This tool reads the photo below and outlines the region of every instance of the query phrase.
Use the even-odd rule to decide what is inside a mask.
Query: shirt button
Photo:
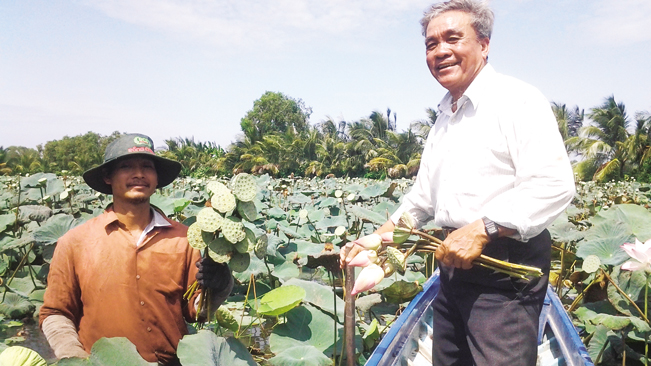
[[[146,305],[145,304],[144,301],[141,301],[140,304],[142,306]]]
[[[149,327],[147,327],[147,331],[150,332],[153,330]]]
[[[136,279],[139,280],[140,279],[140,275],[136,275]]]

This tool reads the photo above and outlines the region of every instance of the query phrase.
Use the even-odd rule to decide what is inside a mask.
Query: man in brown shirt
[[[51,263],[44,303],[40,311],[41,326],[57,358],[87,357],[93,344],[102,337],[125,337],[135,344],[138,351],[145,360],[166,365],[179,364],[175,354],[179,340],[188,332],[185,320],[192,323],[196,318],[196,295],[188,301],[183,299],[183,295],[196,278],[203,285],[211,288],[211,306],[214,310],[226,299],[234,284],[227,265],[216,264],[188,245],[185,226],[171,220],[150,205],[149,200],[156,188],[166,186],[177,177],[181,167],[179,163],[154,155],[152,139],[143,135],[133,134],[120,137],[107,147],[103,164],[84,173],[85,182],[95,190],[113,195],[113,204],[101,215],[69,231],[59,241]]]

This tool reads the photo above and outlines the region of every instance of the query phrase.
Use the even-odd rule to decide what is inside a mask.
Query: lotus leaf
[[[174,214],[175,210],[175,201],[177,200],[168,196],[164,196],[159,193],[154,193],[150,198],[150,204],[159,209],[167,216]]]
[[[263,260],[266,255],[268,248],[268,235],[264,234],[257,238],[254,249],[255,256]]]
[[[345,215],[339,215],[335,216],[331,216],[315,222],[316,230],[326,230],[329,228],[341,226],[348,226],[348,222]]]
[[[332,360],[324,355],[323,353],[316,348],[310,345],[303,345],[289,348],[282,351],[272,358],[268,360],[269,364],[275,366],[326,366],[332,364]]]
[[[46,220],[52,216],[52,209],[46,206],[32,205],[24,205],[20,206],[19,213],[19,221],[23,224],[31,221],[42,222]]]
[[[336,302],[336,314],[338,319],[343,323],[345,302],[338,296],[334,296],[332,288],[312,281],[307,281],[296,278],[291,278],[283,284],[286,286],[298,286],[304,289],[306,294],[303,301],[311,304],[317,307],[323,311],[334,316],[335,314],[335,300]]]
[[[628,231],[641,241],[643,242],[651,238],[651,213],[644,206],[628,204],[622,204],[618,205],[614,205],[607,210],[602,210],[589,220],[595,225],[613,222],[621,222],[625,224],[629,230]]]
[[[267,216],[268,216],[275,219],[281,220],[285,218],[286,218],[287,214],[285,211],[277,207],[273,207],[267,211]]]
[[[579,243],[576,255],[583,258],[593,255],[598,256],[602,263],[606,265],[619,265],[625,261],[630,257],[619,247],[623,244],[633,242],[635,239],[626,224],[616,221],[606,221],[596,224],[587,230],[584,241]]]
[[[287,261],[283,263],[275,266],[273,272],[272,270],[272,275],[278,278],[282,281],[285,281],[289,279],[298,277],[300,273],[298,266],[291,261]]]
[[[270,316],[277,316],[285,313],[299,305],[301,301],[305,298],[306,294],[305,290],[299,286],[290,285],[277,288],[266,294],[262,297],[260,306],[257,313]]]
[[[371,323],[366,330],[362,338],[364,343],[365,349],[371,350],[375,343],[380,337],[379,326],[379,322],[374,318]]]
[[[277,354],[288,348],[306,345],[312,345],[327,356],[331,358],[334,348],[334,333],[333,318],[317,308],[308,304],[304,304],[291,310],[286,314],[287,322],[276,326],[269,338],[269,344],[272,352]],[[339,322],[335,323],[337,330],[337,339],[338,349],[341,349],[341,344],[343,340],[343,327]],[[362,349],[362,341],[356,329],[355,343],[357,352]]]
[[[191,202],[192,201],[186,198],[179,198],[181,199],[176,199],[174,202],[174,213],[179,213],[183,211]]]
[[[234,366],[258,366],[255,362],[245,346],[241,342],[234,338],[227,338],[219,337],[213,332],[206,330],[200,330],[197,334],[187,335],[179,342],[177,354],[183,366],[219,366],[223,365]]]
[[[611,273],[611,278],[618,286],[623,291],[634,301],[640,300],[644,302],[644,288],[647,279],[644,271],[622,271],[620,266],[616,266]],[[613,286],[608,286],[607,288],[608,298],[611,304],[620,312],[629,316],[637,313],[637,311],[621,293]]]
[[[76,219],[72,215],[58,214],[53,216],[45,222],[45,224],[33,232],[34,239],[38,245],[48,245],[55,244],[59,239],[62,236],[71,229],[82,223],[80,220]]]
[[[391,303],[400,304],[404,302],[409,301],[415,297],[422,290],[422,286],[417,283],[413,282],[408,282],[400,280],[393,283],[388,287],[382,290],[382,294],[386,297],[387,302]]]
[[[6,349],[0,353],[0,365],[5,366],[47,366],[46,361],[36,352],[28,348],[23,347],[19,346],[13,346]]]
[[[388,219],[384,216],[372,211],[357,205],[349,205],[345,207],[347,211],[358,218],[364,221],[379,225],[384,224]]]
[[[35,310],[35,306],[30,301],[23,297],[19,295],[14,293],[9,292],[4,294],[4,301],[0,305],[0,313],[12,319],[21,319],[32,315]]]
[[[288,197],[288,201],[291,203],[296,204],[307,204],[312,202],[311,198],[303,194],[295,194]]]
[[[4,215],[0,215],[0,233],[4,231],[8,228],[11,228],[14,224],[16,219],[16,215],[14,214],[2,214]]]

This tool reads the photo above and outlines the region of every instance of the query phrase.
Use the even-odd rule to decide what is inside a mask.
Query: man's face
[[[128,203],[137,204],[148,202],[150,196],[154,193],[158,183],[157,178],[157,174],[154,162],[150,159],[146,157],[135,156],[117,161],[110,176],[104,178],[105,182],[111,186],[114,200]]]
[[[485,64],[489,49],[489,39],[485,38],[480,40],[471,24],[471,17],[469,13],[458,11],[448,11],[434,18],[429,22],[426,32],[426,60],[431,73],[440,84],[450,92],[455,99],[459,98],[478,74]]]

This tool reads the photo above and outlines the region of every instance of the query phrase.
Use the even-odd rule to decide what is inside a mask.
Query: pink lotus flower
[[[642,269],[648,272],[651,272],[651,239],[642,244],[636,237],[635,244],[629,243],[625,243],[620,247],[634,260],[625,262],[621,267],[621,269],[626,270],[633,271]]]
[[[351,291],[351,295],[355,295],[373,288],[379,283],[381,282],[384,277],[384,270],[379,266],[375,264],[372,264],[364,268],[363,268],[355,282],[353,290]]]
[[[393,243],[393,231],[389,231],[381,234],[382,243]]]
[[[368,250],[375,250],[375,251],[379,249],[382,243],[382,237],[378,234],[372,233],[374,234],[367,235],[356,240],[354,242]]]
[[[350,266],[367,267],[368,265],[376,263],[378,257],[376,252],[372,250],[365,250],[358,253],[348,264]]]

